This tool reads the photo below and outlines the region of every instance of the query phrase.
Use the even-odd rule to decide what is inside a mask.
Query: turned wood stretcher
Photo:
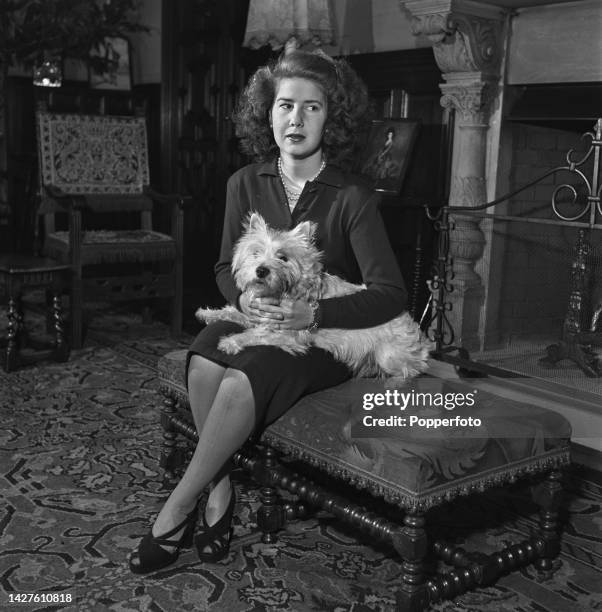
[[[305,397],[263,433],[260,439],[252,440],[234,456],[234,464],[247,472],[261,485],[261,504],[257,519],[265,543],[272,543],[287,519],[302,518],[309,509],[324,510],[376,540],[391,544],[401,558],[401,579],[396,594],[397,608],[402,611],[421,611],[435,603],[496,582],[498,577],[531,563],[542,572],[550,574],[560,549],[558,513],[562,490],[562,468],[570,462],[570,424],[563,416],[541,406],[517,401],[507,380],[497,381],[491,377],[463,380],[443,369],[445,376],[425,375],[409,382],[404,392],[439,397],[473,394],[473,404],[453,407],[416,405],[407,407],[375,406],[369,411],[364,406],[365,394],[386,393],[382,380],[354,379],[335,387]],[[539,529],[529,537],[495,553],[470,552],[440,540],[432,541],[428,533],[428,511],[458,498],[514,483],[517,479],[534,479],[533,499],[540,507]],[[161,419],[165,433],[161,463],[170,475],[181,454],[177,441],[179,434],[195,442],[198,438],[190,417],[184,378],[185,349],[167,354],[159,362],[160,391],[165,401]],[[425,560],[434,556],[449,566],[449,571],[428,575]],[[278,493],[282,490],[295,494],[297,502],[283,502]],[[434,426],[436,419],[452,421],[456,416],[459,424]],[[358,504],[367,492],[374,503]],[[389,418],[382,426],[374,425],[374,419]],[[469,419],[481,421],[479,427],[469,426]]]

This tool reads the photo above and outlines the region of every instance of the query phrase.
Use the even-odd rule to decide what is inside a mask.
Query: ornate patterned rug
[[[126,314],[94,316],[84,349],[74,352],[67,364],[46,363],[21,369],[9,375],[0,370],[0,471],[0,610],[155,611],[193,610],[235,612],[290,611],[366,612],[392,610],[400,573],[394,551],[373,547],[325,514],[290,524],[273,547],[262,544],[255,525],[259,491],[243,474],[236,473],[238,497],[234,526],[235,534],[229,556],[219,564],[203,565],[192,550],[184,552],[176,565],[145,578],[128,572],[127,555],[147,529],[168,492],[158,464],[161,436],[155,365],[160,354],[187,345],[189,338],[173,341],[162,324],[144,325]],[[552,579],[541,579],[531,567],[504,578],[497,585],[434,607],[438,611],[557,612],[602,610],[602,537],[602,477],[576,465],[570,471],[563,550]],[[526,489],[516,486],[501,493],[466,500],[432,517],[448,539],[466,547],[486,549],[527,535],[535,522],[527,513],[533,509]],[[36,593],[39,601],[11,606],[10,595]]]

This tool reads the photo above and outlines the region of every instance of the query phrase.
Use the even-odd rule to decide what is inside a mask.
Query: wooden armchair
[[[40,213],[43,217],[43,254],[71,266],[71,297],[72,347],[77,348],[82,346],[82,310],[84,301],[131,300],[167,297],[171,299],[171,332],[178,335],[182,324],[182,301],[183,213],[185,199],[177,195],[160,195],[150,189],[147,146],[146,123],[144,117],[71,114],[37,111],[37,124],[41,193]],[[170,235],[153,230],[152,213],[155,204],[171,207],[171,230]]]

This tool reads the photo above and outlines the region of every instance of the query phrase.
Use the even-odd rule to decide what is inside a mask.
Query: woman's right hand
[[[256,324],[263,324],[276,323],[283,318],[279,312],[273,312],[270,306],[279,306],[279,301],[275,298],[262,297],[258,298],[248,293],[242,293],[239,298],[239,306],[241,311],[248,316],[251,321]],[[268,305],[268,310],[263,307]]]

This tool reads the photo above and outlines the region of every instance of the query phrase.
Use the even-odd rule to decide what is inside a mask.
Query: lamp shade
[[[269,44],[275,50],[282,48],[291,38],[295,38],[299,46],[310,45],[316,46],[331,45],[335,43],[334,29],[330,0],[250,0],[244,41],[242,46],[255,49]]]

